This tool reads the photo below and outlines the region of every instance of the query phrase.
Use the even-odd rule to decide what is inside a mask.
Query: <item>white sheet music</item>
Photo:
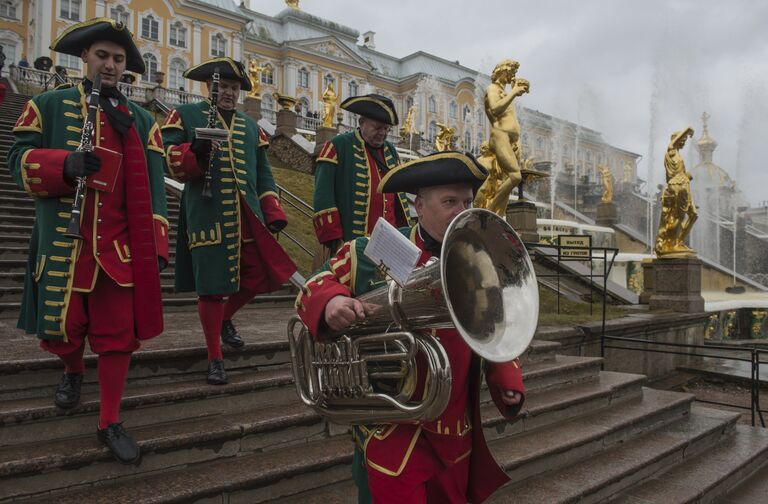
[[[411,273],[415,267],[421,254],[420,249],[383,218],[379,218],[367,245],[364,251],[365,256],[378,265],[383,264],[389,276],[401,286],[405,285]]]

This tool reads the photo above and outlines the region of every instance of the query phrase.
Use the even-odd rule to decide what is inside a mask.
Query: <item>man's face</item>
[[[101,74],[101,82],[103,87],[115,87],[125,71],[126,65],[126,51],[122,46],[110,41],[98,41],[93,44],[82,52],[81,58],[87,66],[86,76],[93,82],[97,74]]]
[[[365,142],[376,148],[380,147],[383,145],[390,128],[390,126],[385,123],[369,118],[361,117],[359,123],[360,133]]]
[[[472,207],[473,199],[473,192],[471,186],[464,184],[451,184],[424,188],[420,190],[415,200],[415,207],[419,218],[419,222],[424,228],[428,234],[438,241],[442,243],[447,228],[453,219],[461,212]]]
[[[241,83],[239,80],[227,79],[220,79],[219,84],[219,92],[217,104],[218,107],[224,110],[231,110],[235,108],[240,93]],[[212,85],[212,81],[210,79],[207,83],[209,91]]]

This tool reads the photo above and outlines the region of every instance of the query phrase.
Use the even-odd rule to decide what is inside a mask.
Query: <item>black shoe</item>
[[[110,424],[106,429],[97,429],[97,436],[99,440],[106,445],[116,460],[121,463],[126,464],[133,464],[139,461],[141,454],[139,447],[133,439],[125,430],[122,423]]]
[[[213,385],[223,385],[228,383],[227,375],[224,368],[224,364],[223,360],[217,359],[209,362],[208,372],[207,379],[207,383]]]
[[[83,373],[64,373],[60,382],[54,395],[54,402],[57,407],[64,409],[70,409],[74,407],[80,402],[81,388],[83,377]]]
[[[221,338],[223,342],[231,347],[235,348],[239,348],[244,345],[244,341],[237,332],[237,331],[231,320],[224,320],[222,324],[221,333]]]

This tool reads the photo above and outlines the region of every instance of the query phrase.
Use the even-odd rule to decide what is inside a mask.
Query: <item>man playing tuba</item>
[[[479,391],[483,362],[469,347],[454,328],[436,330],[435,334],[447,353],[452,373],[452,386],[448,405],[436,419],[417,423],[358,426],[355,430],[356,448],[353,471],[363,502],[368,487],[374,503],[449,502],[454,503],[481,502],[509,479],[494,461],[483,436],[479,410]],[[419,225],[400,229],[422,252],[418,265],[424,265],[428,259],[440,256],[442,242],[449,224],[461,212],[471,207],[475,193],[487,176],[487,171],[470,156],[451,151],[438,153],[401,165],[384,176],[378,190],[384,193],[407,192],[416,195],[415,206],[419,219]],[[377,267],[362,254],[369,238],[358,238],[344,244],[319,273],[307,281],[296,303],[298,314],[315,339],[326,330],[341,331],[366,317],[366,307],[355,297],[373,289]],[[504,363],[486,363],[486,377],[493,400],[507,418],[516,417],[525,399],[519,360]],[[422,397],[427,377],[420,364],[412,397]]]

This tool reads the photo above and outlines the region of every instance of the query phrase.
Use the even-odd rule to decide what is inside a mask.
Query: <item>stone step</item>
[[[645,389],[644,398],[635,412],[629,405],[615,411],[581,419],[558,426],[559,436],[552,437],[538,433],[536,437],[516,438],[517,446],[512,446],[507,439],[493,447],[497,458],[506,469],[513,481],[489,499],[489,503],[554,503],[577,502],[586,504],[603,501],[677,463],[687,456],[692,456],[710,448],[732,433],[739,414],[717,410],[689,412],[690,403],[683,399],[690,395]],[[553,451],[557,455],[543,458],[540,454]],[[505,444],[505,449],[498,449]]]
[[[357,488],[352,480],[347,480],[340,482],[323,486],[319,488],[313,489],[290,497],[267,501],[267,504],[347,504],[357,502]]]
[[[768,433],[763,429],[737,425],[734,432],[710,449],[696,455],[684,453],[682,462],[676,465],[671,469],[625,491],[619,496],[611,500],[611,504],[658,504],[673,502],[682,504],[708,502],[768,503],[768,485],[765,480],[766,470],[760,471],[762,476],[759,480],[763,488],[761,500],[750,500],[738,495],[739,491],[729,494],[732,489],[748,478],[755,480],[754,476],[750,478],[760,467],[768,468]],[[742,490],[746,492],[755,492],[748,483]]]
[[[725,496],[718,500],[718,504],[765,504],[768,500],[768,464],[764,464],[761,468],[755,472],[739,485],[739,487]],[[764,455],[763,460],[768,460]]]
[[[52,491],[107,481],[117,481],[194,464],[209,464],[213,461],[226,459],[235,464],[238,457],[257,452],[271,452],[290,446],[326,438],[326,426],[319,416],[302,405],[293,404],[279,407],[258,407],[243,413],[229,414],[225,413],[178,422],[129,429],[143,451],[141,463],[127,467],[116,462],[106,448],[96,440],[95,433],[85,436],[5,448],[0,455],[0,499],[19,498]]]
[[[326,483],[343,480],[349,477],[349,465],[352,454],[352,444],[346,436],[338,438],[326,439],[288,447],[282,450],[248,454],[236,458],[228,457],[212,463],[203,463],[171,472],[165,472],[98,488],[99,502],[150,502],[154,503],[189,502],[222,502],[220,495],[225,497],[225,502],[257,503],[281,498]],[[75,492],[29,501],[39,503],[78,504],[95,501],[92,487]]]
[[[207,416],[227,412],[232,413],[245,411],[266,404],[277,406],[296,403],[296,395],[284,386],[292,384],[292,371],[286,367],[265,367],[257,371],[236,370],[228,372],[229,384],[221,386],[210,386],[205,383],[205,374],[199,373],[181,378],[169,383],[134,386],[126,388],[121,408],[121,419],[132,428]],[[91,435],[98,418],[99,398],[96,392],[88,392],[82,395],[81,404],[71,410],[65,411],[55,407],[50,397],[4,401],[0,402],[0,446],[18,445],[25,443],[48,441],[69,437]]]

